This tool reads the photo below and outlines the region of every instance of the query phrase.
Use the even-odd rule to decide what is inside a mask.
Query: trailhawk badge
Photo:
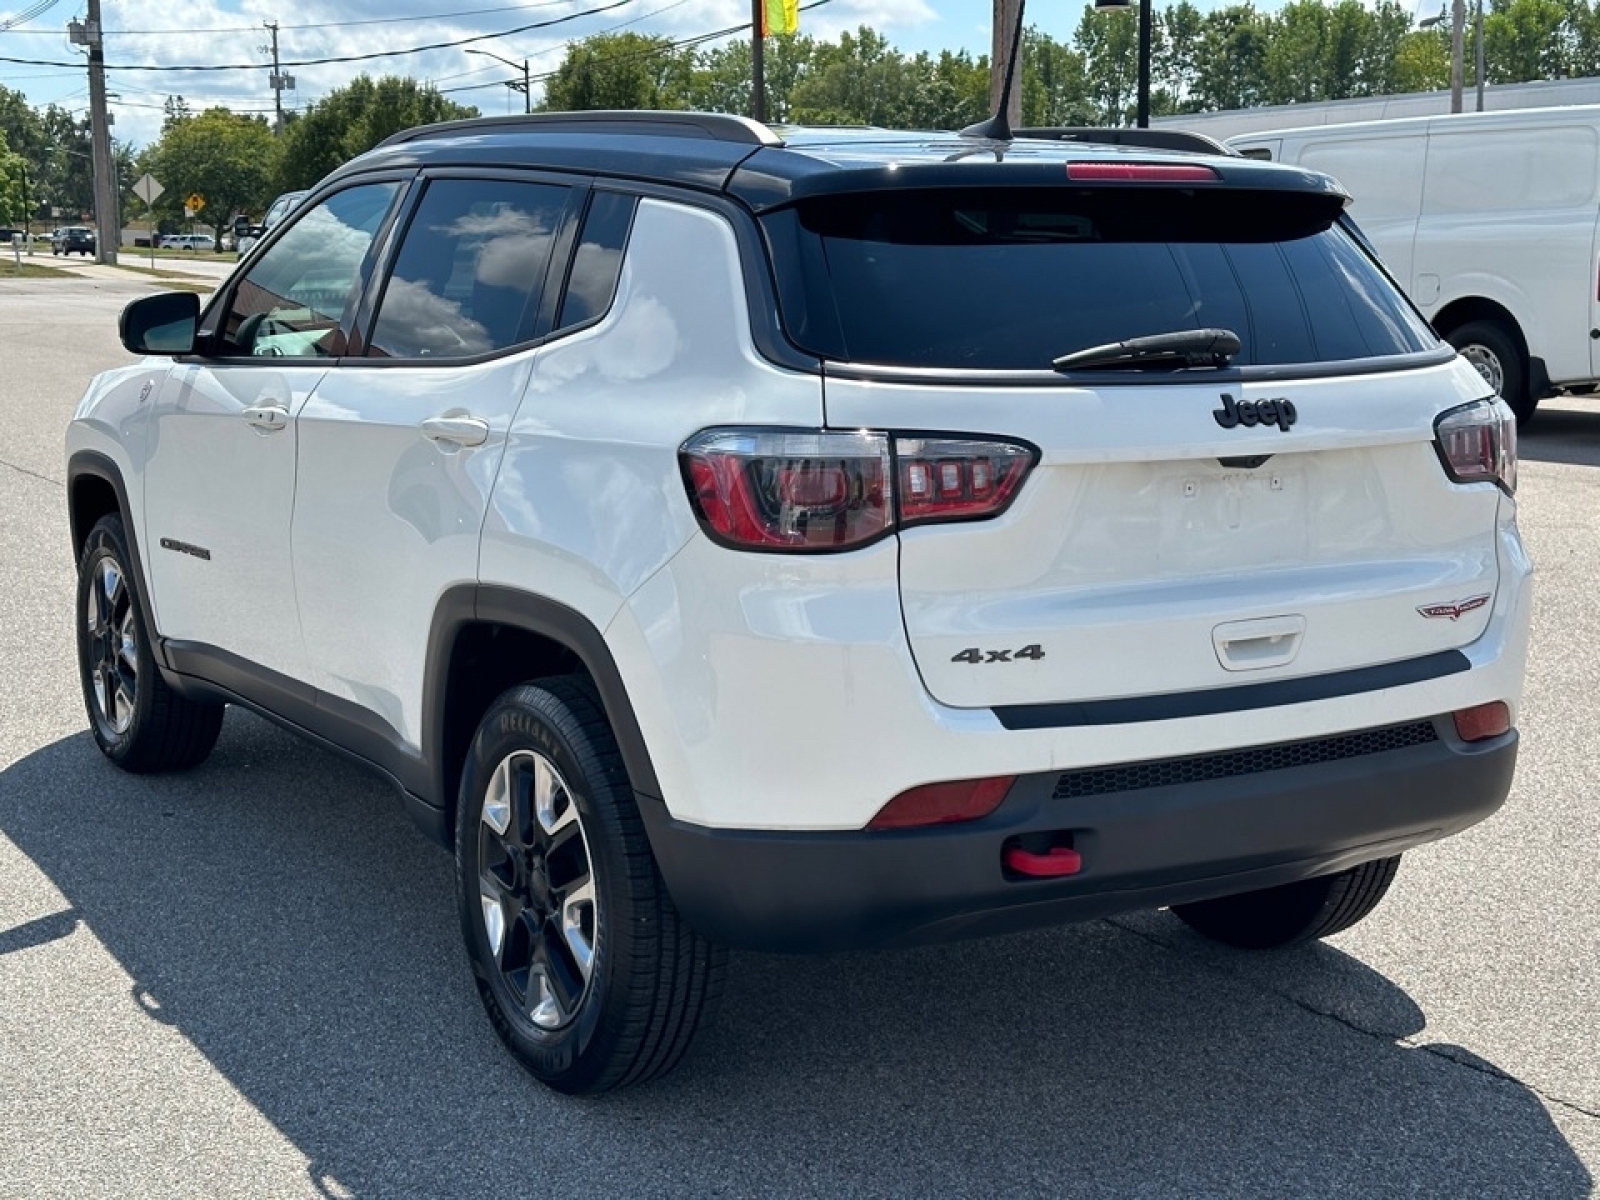
[[[1422,616],[1429,618],[1447,617],[1453,621],[1457,620],[1463,615],[1487,605],[1490,599],[1488,593],[1458,601],[1431,605],[1419,606],[1417,610]]]

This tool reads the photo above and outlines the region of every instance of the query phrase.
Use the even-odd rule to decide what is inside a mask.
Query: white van
[[[1351,213],[1389,268],[1438,331],[1479,369],[1523,420],[1530,416],[1538,399],[1557,390],[1591,391],[1600,379],[1600,262],[1600,105],[1437,116],[1280,130],[1236,136],[1227,144],[1241,154],[1305,167],[1335,176],[1354,197]]]

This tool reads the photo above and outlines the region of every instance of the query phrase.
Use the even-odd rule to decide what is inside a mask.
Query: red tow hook
[[[1082,869],[1082,856],[1076,849],[1064,846],[1053,847],[1043,854],[1026,851],[1022,846],[1013,844],[1005,847],[1004,864],[1008,869],[1018,874],[1034,877],[1060,877],[1074,875]]]

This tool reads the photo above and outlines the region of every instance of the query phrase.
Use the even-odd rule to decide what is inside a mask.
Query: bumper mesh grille
[[[1432,721],[1423,721],[1318,739],[1207,755],[1062,773],[1052,794],[1056,800],[1195,783],[1325,763],[1411,747],[1439,740]]]

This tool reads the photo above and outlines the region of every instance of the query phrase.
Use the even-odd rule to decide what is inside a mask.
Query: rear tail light
[[[1485,399],[1444,412],[1435,422],[1436,448],[1447,473],[1455,481],[1464,483],[1495,482],[1508,494],[1514,494],[1516,485],[1517,447],[1515,418],[1510,409],[1499,399]]]
[[[912,828],[974,820],[990,814],[999,806],[1015,780],[1015,776],[1006,776],[930,784],[910,789],[897,795],[872,818],[866,828],[877,830]]]
[[[691,439],[680,451],[680,462],[698,516],[714,539],[737,548],[797,551],[825,551],[865,545],[893,529],[890,443],[886,434],[771,430],[708,430]]]
[[[1020,445],[980,440],[949,440],[900,437],[895,441],[901,525],[990,517],[1004,511],[1014,497],[1033,463],[1033,451]]]
[[[680,449],[680,464],[697,517],[714,541],[739,549],[790,552],[826,552],[862,547],[904,525],[989,518],[1003,512],[1015,497],[1038,455],[1030,446],[976,438],[896,437],[877,431],[840,432],[767,429],[709,429],[692,438]]]

